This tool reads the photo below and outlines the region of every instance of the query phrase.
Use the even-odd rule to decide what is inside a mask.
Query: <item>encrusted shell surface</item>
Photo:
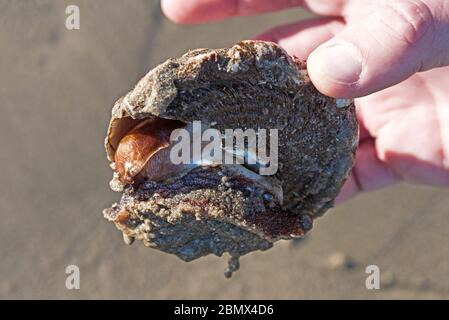
[[[283,193],[283,205],[265,200],[264,191],[253,184],[240,181],[238,175],[230,174],[231,183],[225,185],[220,177],[228,175],[224,166],[215,169],[199,168],[177,181],[162,185],[152,181],[137,187],[127,186],[121,202],[103,213],[129,237],[141,239],[148,245],[177,255],[185,260],[191,260],[209,253],[220,255],[225,251],[237,256],[258,249],[268,249],[273,241],[293,235],[301,235],[310,229],[313,220],[331,207],[352,166],[358,139],[358,129],[353,102],[327,97],[319,93],[308,78],[305,63],[289,55],[274,43],[257,41],[243,41],[230,48],[193,50],[178,58],[169,60],[153,69],[138,82],[134,89],[118,100],[114,106],[106,140],[107,157],[112,163],[119,140],[136,120],[154,116],[188,122],[199,120],[220,130],[258,128],[279,129],[279,168],[274,178],[281,182]],[[126,219],[117,219],[125,211]],[[233,202],[239,204],[240,208],[232,207]]]

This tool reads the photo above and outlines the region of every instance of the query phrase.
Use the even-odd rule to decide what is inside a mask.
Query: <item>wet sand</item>
[[[168,58],[198,47],[222,47],[252,36],[269,27],[304,17],[304,13],[298,10],[242,19],[201,27],[176,26],[161,16],[158,1],[130,0],[60,1],[52,0],[28,1],[0,0],[0,163],[2,171],[0,190],[0,298],[134,298],[141,299],[190,298],[327,298],[373,299],[386,298],[449,298],[449,191],[403,185],[360,197],[332,210],[317,222],[311,234],[302,241],[278,243],[273,250],[243,256],[241,269],[230,281],[223,278],[224,259],[209,257],[187,264],[175,257],[146,248],[139,242],[128,248],[121,240],[121,233],[103,219],[101,210],[120,198],[107,187],[111,175],[103,148],[103,141],[112,103],[152,67]],[[75,3],[81,8],[81,30],[69,31],[65,28],[65,7]],[[381,271],[381,290],[366,290],[365,285],[365,266],[377,264]],[[81,275],[81,289],[69,291],[65,286],[65,267],[71,264],[79,265]]]

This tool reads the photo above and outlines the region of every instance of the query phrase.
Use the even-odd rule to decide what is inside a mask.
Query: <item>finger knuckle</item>
[[[390,33],[401,41],[411,45],[415,44],[418,41],[425,35],[431,32],[434,27],[434,21],[431,9],[428,6],[423,0],[403,0],[401,1],[386,1],[386,15],[384,15],[384,22],[388,27]]]

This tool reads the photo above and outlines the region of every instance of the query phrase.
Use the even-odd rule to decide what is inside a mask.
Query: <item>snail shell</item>
[[[274,241],[304,235],[311,227],[314,219],[331,207],[353,164],[358,138],[358,128],[353,102],[324,96],[316,90],[308,77],[305,62],[290,56],[276,44],[262,41],[243,41],[230,48],[193,50],[176,59],[170,59],[153,69],[139,81],[135,88],[115,103],[106,139],[106,150],[115,172],[114,186],[116,190],[124,190],[121,202],[104,211],[104,216],[111,221],[130,238],[143,240],[144,244],[176,255],[187,261],[212,253],[218,255],[228,252],[235,257],[258,249],[267,250]],[[167,179],[135,179],[143,170],[148,163],[158,163],[153,156],[168,146],[166,129],[178,128],[198,120],[221,131],[228,129],[277,129],[279,133],[278,170],[274,176],[262,177],[239,165],[197,166]],[[131,145],[141,152],[136,156],[130,152]]]

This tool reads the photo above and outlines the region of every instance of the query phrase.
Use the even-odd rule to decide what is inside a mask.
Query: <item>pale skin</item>
[[[336,202],[340,203],[364,191],[371,191],[401,182],[406,182],[441,187],[449,187],[449,1],[445,0],[162,0],[162,8],[167,17],[176,22],[185,24],[213,22],[237,16],[252,15],[300,6],[324,17],[278,27],[263,33],[255,38],[277,42],[290,53],[308,61],[308,71],[315,86],[326,95],[342,98],[356,98],[357,113],[361,126],[359,147],[355,165]]]

